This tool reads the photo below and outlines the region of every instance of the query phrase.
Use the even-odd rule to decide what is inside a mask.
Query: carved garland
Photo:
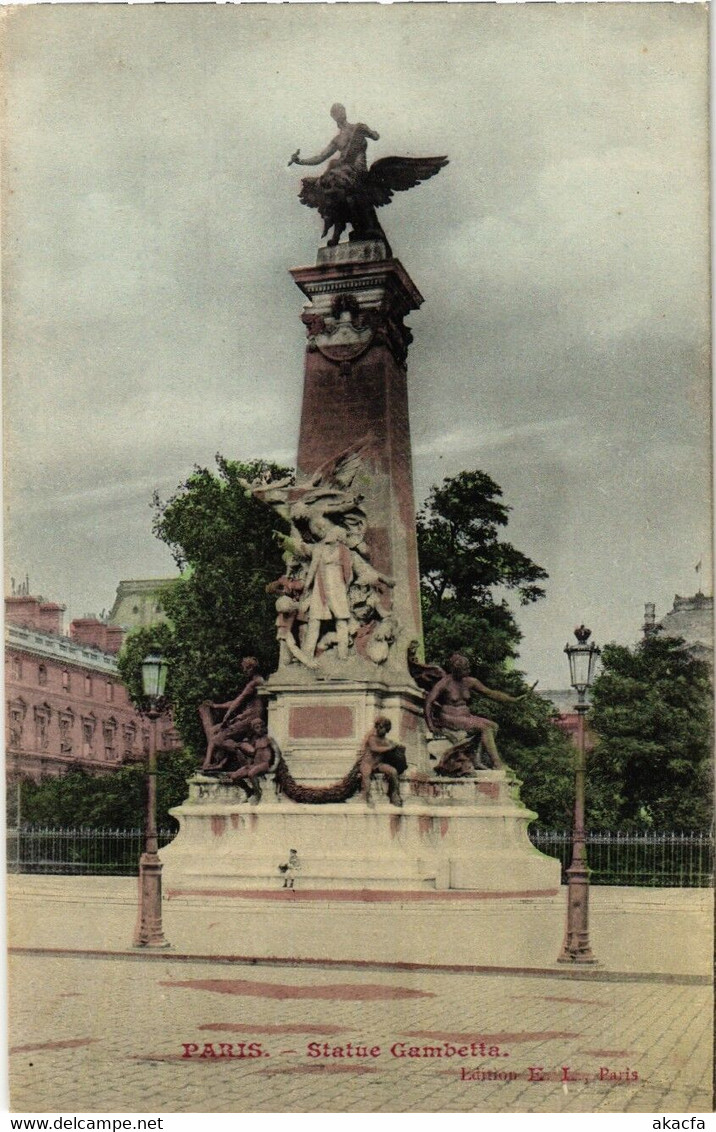
[[[278,788],[290,799],[298,803],[321,804],[345,802],[361,789],[360,756],[346,775],[340,781],[325,787],[311,787],[299,784],[293,778],[282,755],[279,755],[275,771],[275,781]]]

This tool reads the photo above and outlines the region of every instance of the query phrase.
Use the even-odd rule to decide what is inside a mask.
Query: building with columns
[[[109,621],[125,630],[147,627],[168,621],[167,617],[161,606],[161,592],[176,581],[176,577],[168,578],[135,579],[121,580],[118,584],[115,599],[109,614]]]

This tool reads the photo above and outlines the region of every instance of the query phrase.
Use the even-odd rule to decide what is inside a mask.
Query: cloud
[[[708,284],[706,16],[702,5],[111,5],[19,6],[6,22],[4,347],[11,569],[40,577],[46,593],[62,599],[69,578],[83,608],[108,606],[118,577],[166,569],[166,552],[150,536],[150,488],[170,492],[197,463],[211,464],[216,450],[241,458],[264,454],[292,464],[298,430],[304,333],[298,318],[302,303],[286,268],[313,260],[320,220],[296,200],[299,177],[285,162],[296,147],[316,153],[332,135],[328,107],[337,99],[381,134],[370,155],[448,153],[451,163],[437,178],[395,198],[384,218],[392,244],[427,300],[408,320],[416,335],[408,364],[417,496],[446,474],[481,465],[500,483],[511,506],[510,538],[551,570],[550,596],[541,613],[524,612],[528,664],[553,671],[554,624],[568,604],[610,601],[609,632],[632,623],[640,602],[689,585],[675,577],[708,519]]]
[[[536,421],[488,432],[482,425],[465,425],[414,444],[413,455],[419,458],[448,452],[462,456],[469,452],[479,456],[488,449],[507,447],[531,438],[557,441],[569,431],[574,432],[580,422],[576,416],[560,419]]]

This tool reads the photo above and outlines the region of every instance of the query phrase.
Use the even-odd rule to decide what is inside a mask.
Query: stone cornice
[[[307,297],[326,292],[335,293],[341,290],[373,290],[389,291],[392,299],[401,309],[402,315],[418,308],[423,303],[423,297],[400,262],[394,258],[380,262],[344,262],[333,264],[321,264],[290,269],[293,279]]]
[[[110,654],[78,644],[67,637],[60,637],[9,624],[5,628],[6,647],[34,656],[53,660],[79,668],[118,677],[118,672],[116,658]]]
[[[291,269],[290,274],[309,302],[300,318],[307,325],[308,351],[318,349],[347,375],[354,360],[372,344],[386,346],[401,366],[405,366],[409,346],[414,336],[402,319],[422,304],[423,298],[400,262],[396,258],[372,261],[358,261],[323,262],[313,266]],[[353,310],[350,328],[355,338],[372,333],[362,345],[362,349],[339,346],[336,356],[327,348],[335,331],[347,332],[348,328],[338,321],[337,302],[340,310]],[[345,341],[338,333],[336,343]]]

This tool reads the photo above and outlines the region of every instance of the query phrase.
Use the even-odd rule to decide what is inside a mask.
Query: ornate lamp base
[[[577,964],[593,965],[598,962],[592,952],[589,940],[588,923],[589,877],[588,868],[583,864],[579,863],[571,865],[567,872],[568,880],[568,895],[567,924],[564,942],[557,962]]]
[[[171,946],[164,936],[162,926],[161,903],[161,881],[162,865],[157,855],[153,853],[143,853],[140,859],[139,872],[139,918],[132,946],[155,949],[165,949]]]

